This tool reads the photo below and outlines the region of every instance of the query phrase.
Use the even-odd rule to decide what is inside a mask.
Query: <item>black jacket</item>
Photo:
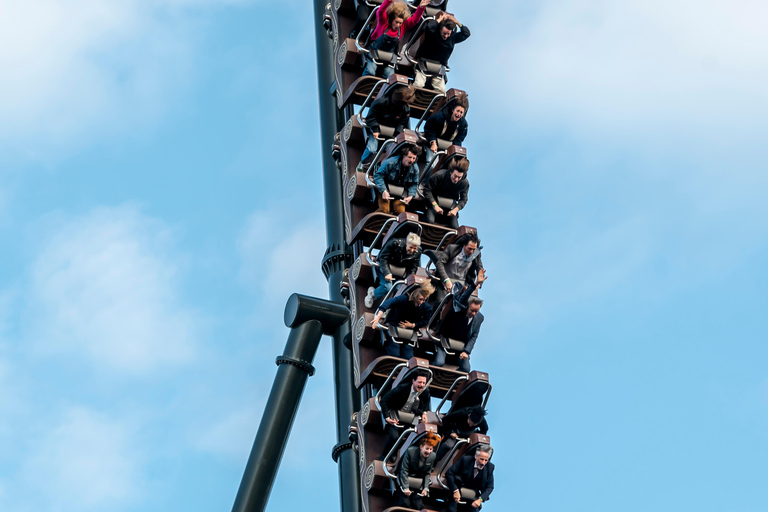
[[[442,430],[446,436],[452,434],[456,434],[462,438],[469,438],[473,433],[487,434],[488,429],[488,425],[484,417],[475,427],[470,427],[468,423],[468,416],[472,408],[466,407],[447,414],[442,419]]]
[[[381,250],[377,258],[379,265],[379,271],[385,276],[391,273],[390,265],[393,265],[405,268],[406,276],[415,273],[418,269],[422,252],[421,246],[414,254],[409,255],[406,251],[406,240],[403,238],[396,238],[388,241]]]
[[[447,40],[443,40],[440,34],[441,30],[439,23],[435,20],[430,20],[425,27],[425,36],[423,41],[417,51],[416,58],[421,60],[421,58],[438,62],[446,66],[450,57],[454,49],[455,44],[464,41],[471,36],[469,29],[465,26],[460,27],[459,31],[454,30],[451,35]]]
[[[468,200],[468,192],[470,185],[465,175],[459,182],[454,184],[450,179],[451,171],[448,169],[444,169],[430,176],[423,189],[423,197],[427,200],[429,205],[436,201],[435,195],[455,200],[460,210],[464,208]]]
[[[446,472],[446,478],[450,491],[453,492],[460,487],[468,487],[468,482],[472,480],[473,476],[475,459],[471,456],[464,456]],[[483,469],[481,473],[482,482],[480,488],[475,490],[480,492],[480,496],[484,502],[489,500],[489,497],[494,488],[494,480],[493,473],[495,467],[493,463],[488,462]]]
[[[464,248],[457,244],[451,244],[443,251],[425,251],[425,254],[432,259],[435,265],[435,270],[437,275],[441,282],[445,282],[448,277],[445,270],[445,266],[448,262],[453,260]],[[480,269],[484,268],[481,260],[481,256],[478,254],[470,265],[463,280],[467,283],[474,283]]]
[[[398,104],[392,101],[388,95],[384,97],[376,100],[372,103],[368,114],[365,119],[366,123],[372,132],[380,132],[380,125],[388,126],[395,129],[395,135],[410,127],[410,106],[406,103]]]
[[[454,145],[461,146],[468,132],[468,124],[464,115],[457,123],[450,120],[452,109],[445,108],[438,111],[428,118],[424,126],[424,137],[430,142],[434,141],[439,138],[443,140],[452,141]]]
[[[400,410],[405,404],[408,399],[412,386],[412,382],[409,378],[406,382],[402,382],[381,397],[380,404],[381,411],[384,418],[390,418],[392,413]],[[419,416],[430,409],[430,397],[429,388],[425,388],[418,397],[416,401],[416,407],[413,411],[416,416]]]
[[[453,306],[442,322],[440,328],[440,335],[466,342],[463,351],[470,355],[479,335],[480,329],[484,320],[483,314],[478,312],[469,326],[467,327],[467,318],[466,314],[468,307],[468,301],[476,287],[476,283],[467,283],[468,285],[464,291],[458,298],[454,298]]]

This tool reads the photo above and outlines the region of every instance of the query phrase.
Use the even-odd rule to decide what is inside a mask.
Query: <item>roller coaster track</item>
[[[403,54],[394,74],[386,80],[371,76],[361,77],[363,46],[347,36],[356,23],[355,0],[314,0],[314,8],[327,244],[321,267],[329,283],[329,301],[293,295],[286,306],[285,322],[292,330],[284,354],[277,358],[278,372],[232,512],[261,512],[265,507],[307,377],[313,374],[312,360],[322,334],[333,337],[337,442],[330,454],[338,465],[341,512],[393,512],[410,510],[395,506],[396,501],[390,490],[395,467],[376,460],[383,451],[385,435],[379,397],[418,370],[427,371],[432,399],[441,401],[436,412],[428,412],[428,421],[405,428],[392,453],[399,459],[409,445],[418,443],[427,430],[436,430],[442,418],[441,409],[451,410],[474,405],[486,406],[491,390],[488,374],[477,371],[463,373],[455,365],[433,366],[435,337],[426,329],[414,333],[415,356],[409,360],[387,355],[379,341],[380,333],[370,325],[375,310],[366,308],[363,300],[376,275],[376,251],[388,240],[417,231],[425,249],[442,249],[464,233],[477,233],[474,227],[462,226],[457,230],[421,220],[417,201],[398,216],[376,212],[370,175],[356,170],[365,144],[363,112],[374,99],[385,97],[400,87],[407,86],[413,74],[413,61]],[[431,477],[430,496],[425,501],[426,510],[443,511],[450,496],[443,476],[449,465],[491,439],[484,435],[475,434],[460,441],[437,465]],[[444,94],[420,87],[410,105],[412,122],[422,121],[466,92],[451,88]],[[382,144],[373,166],[407,144],[424,144],[420,133],[408,130]],[[393,294],[405,293],[420,283],[434,278],[426,267],[411,275],[402,277],[393,287]],[[439,150],[432,171],[438,170],[454,158],[466,157],[466,149],[448,144]],[[424,17],[434,16],[438,8],[447,9],[448,0],[433,0]],[[416,30],[403,35],[403,43],[418,45]],[[368,0],[374,8],[382,0]]]

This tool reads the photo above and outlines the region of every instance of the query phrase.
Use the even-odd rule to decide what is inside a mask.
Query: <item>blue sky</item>
[[[285,299],[294,291],[322,296],[327,292],[319,267],[324,244],[311,4],[305,1],[121,0],[0,0],[0,323],[0,507],[4,512],[224,510],[230,509],[287,333],[280,320]],[[768,41],[764,28],[768,7],[755,1],[512,1],[454,2],[451,7],[474,34],[454,52],[450,84],[470,92],[469,135],[472,193],[462,221],[479,228],[490,279],[484,290],[486,323],[473,358],[473,367],[490,372],[494,386],[489,415],[498,483],[488,510],[765,512],[768,508],[768,399],[767,340],[768,176],[766,172]],[[335,439],[328,344],[317,359],[268,509],[277,511],[304,505],[337,510],[336,471],[329,454]]]

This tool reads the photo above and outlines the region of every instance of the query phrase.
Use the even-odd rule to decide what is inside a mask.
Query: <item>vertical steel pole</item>
[[[329,0],[314,0],[314,20],[317,58],[318,92],[322,157],[322,168],[324,181],[326,232],[328,248],[323,263],[323,269],[329,284],[329,296],[331,301],[343,303],[339,288],[344,270],[352,264],[352,249],[346,243],[344,231],[343,202],[341,174],[336,165],[331,152],[335,134],[342,130],[344,123],[343,113],[337,108],[335,100],[330,91],[334,81],[334,60],[332,42],[321,22]],[[333,353],[335,384],[337,441],[334,451],[338,466],[341,512],[361,512],[360,480],[357,455],[347,444],[350,419],[353,413],[361,409],[360,396],[354,385],[352,352],[343,343],[344,338],[351,330],[348,322],[333,336]]]

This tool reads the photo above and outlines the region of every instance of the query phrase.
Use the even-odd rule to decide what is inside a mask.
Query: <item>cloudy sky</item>
[[[228,511],[233,501],[286,335],[279,316],[289,293],[327,294],[319,266],[324,246],[311,2],[295,0],[0,0],[0,369],[0,509],[7,511]],[[496,449],[497,488],[488,507],[501,511],[634,511],[766,512],[765,476],[768,472],[768,175],[765,162],[768,134],[768,4],[750,0],[635,0],[453,1],[452,10],[474,33],[452,58],[451,85],[468,91],[472,195],[462,221],[479,228],[490,280],[484,290],[486,322],[472,364],[491,373],[490,433]],[[319,354],[268,509],[275,511],[305,506],[337,511],[336,471],[329,452],[335,441],[328,343]]]

